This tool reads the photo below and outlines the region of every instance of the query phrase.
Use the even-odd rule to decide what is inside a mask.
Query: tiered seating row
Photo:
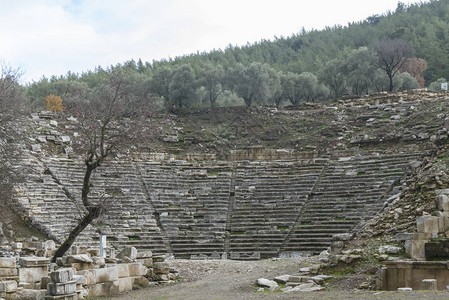
[[[334,161],[325,159],[286,161],[195,162],[179,161],[111,161],[100,168],[93,174],[90,198],[93,202],[102,201],[107,211],[98,224],[89,227],[77,240],[78,244],[97,245],[98,237],[97,227],[108,236],[110,244],[118,248],[129,245],[142,249],[148,249],[158,254],[171,252],[178,258],[188,258],[192,255],[207,254],[226,251],[247,254],[258,252],[264,257],[278,256],[282,252],[320,252],[330,245],[332,234],[351,232],[371,217],[378,210],[394,184],[404,175],[404,168],[409,161],[419,159],[418,155],[410,154],[371,157],[349,157]],[[82,207],[80,195],[84,172],[83,162],[69,159],[49,159],[42,162],[32,157],[23,160],[31,167],[30,179],[19,186],[16,199],[34,220],[59,240],[63,240],[80,217],[76,206]]]

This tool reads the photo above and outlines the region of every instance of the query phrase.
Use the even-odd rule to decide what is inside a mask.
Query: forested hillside
[[[123,84],[136,101],[152,101],[156,107],[169,110],[186,107],[243,105],[250,106],[254,103],[276,105],[295,105],[305,102],[313,102],[338,98],[345,95],[360,95],[383,91],[398,91],[422,87],[439,88],[439,83],[448,78],[449,56],[449,0],[433,1],[408,5],[400,3],[395,11],[369,17],[365,20],[342,26],[329,27],[323,30],[301,31],[294,36],[277,38],[273,41],[264,40],[241,47],[230,45],[226,48],[159,61],[145,62],[131,60],[106,69],[99,67],[94,70],[79,74],[68,73],[61,77],[44,78],[27,86],[27,93],[33,106],[42,106],[45,97],[51,94],[61,97],[65,106],[69,106],[75,101],[87,100],[92,91],[107,80],[111,72],[123,73]]]

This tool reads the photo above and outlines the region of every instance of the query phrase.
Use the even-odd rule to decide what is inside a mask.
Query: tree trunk
[[[67,238],[64,242],[57,250],[55,254],[52,259],[52,262],[56,262],[57,257],[62,257],[66,252],[71,247],[74,242],[76,238],[88,225],[92,223],[92,221],[99,217],[99,216],[101,212],[101,208],[98,206],[94,206],[96,207],[91,207],[88,214],[83,217],[79,222],[77,226],[73,229],[72,230]]]

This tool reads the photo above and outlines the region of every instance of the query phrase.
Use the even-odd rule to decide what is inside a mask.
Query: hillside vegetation
[[[439,82],[445,81],[449,64],[449,0],[441,0],[407,5],[400,3],[395,11],[369,17],[365,20],[342,26],[329,27],[323,30],[300,31],[291,37],[280,37],[272,41],[265,40],[239,47],[230,45],[225,49],[216,49],[209,52],[192,54],[167,60],[147,62],[131,60],[106,69],[100,68],[80,74],[69,72],[65,76],[42,79],[27,86],[27,94],[33,107],[42,106],[43,99],[51,94],[61,97],[67,107],[73,102],[87,100],[92,89],[106,81],[110,72],[124,72],[127,78],[123,83],[138,101],[153,101],[155,108],[171,110],[175,107],[228,106],[250,106],[255,103],[264,104],[286,105],[337,98],[347,94],[356,95],[385,91],[399,91],[428,86],[432,89],[439,89]],[[385,56],[399,49],[399,57],[395,57],[397,63],[387,66],[383,64]]]

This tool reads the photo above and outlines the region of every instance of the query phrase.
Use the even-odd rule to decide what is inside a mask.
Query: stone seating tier
[[[420,153],[344,158],[336,159],[219,162],[211,161],[194,162],[180,161],[110,161],[94,172],[90,197],[93,202],[106,201],[107,211],[101,221],[101,230],[108,235],[108,244],[118,249],[128,246],[151,250],[157,255],[169,252],[178,257],[188,258],[192,255],[210,255],[214,252],[260,253],[261,257],[275,256],[284,251],[320,252],[330,246],[332,234],[352,232],[382,203],[392,186],[405,174],[408,163],[419,158]],[[16,200],[22,211],[59,239],[63,239],[79,218],[78,206],[83,211],[80,195],[84,166],[81,161],[58,158],[42,160],[27,155],[26,161],[32,168],[32,179],[19,186]],[[76,239],[78,244],[85,243],[92,247],[99,241],[96,227],[91,225]]]

